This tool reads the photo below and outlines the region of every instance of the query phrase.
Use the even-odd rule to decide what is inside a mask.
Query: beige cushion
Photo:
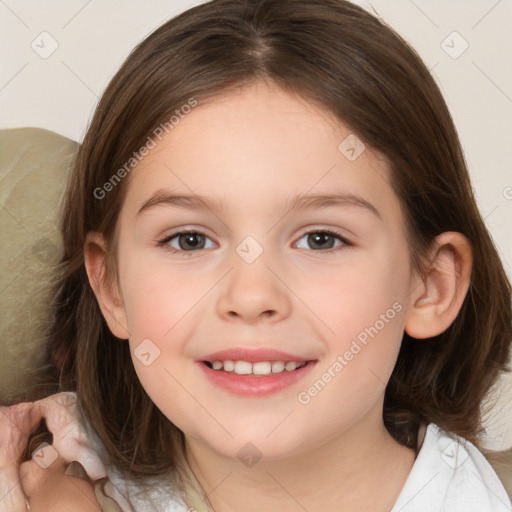
[[[34,370],[41,364],[43,355],[42,336],[48,320],[46,314],[51,266],[59,262],[62,246],[58,229],[58,206],[64,191],[69,170],[78,148],[78,143],[47,130],[36,128],[0,129],[0,355],[0,403],[6,403],[12,395],[22,391],[34,383]]]

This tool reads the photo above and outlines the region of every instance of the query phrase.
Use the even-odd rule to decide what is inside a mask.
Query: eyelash
[[[187,251],[176,249],[168,245],[171,240],[185,234],[198,234],[210,238],[205,234],[195,230],[185,230],[170,234],[157,242],[157,246],[173,254],[178,253],[188,256],[191,256],[195,253],[205,249],[200,249],[197,251]],[[326,234],[334,237],[340,240],[344,245],[324,250],[312,250],[312,252],[327,253],[331,254],[348,246],[354,245],[351,243],[338,232],[328,229],[314,229],[312,230],[303,232],[298,239],[299,240],[306,235],[318,233]]]

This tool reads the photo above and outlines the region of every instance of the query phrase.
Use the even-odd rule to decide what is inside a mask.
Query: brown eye
[[[317,231],[311,231],[303,234],[299,241],[306,238],[306,243],[309,247],[298,247],[301,248],[310,248],[319,251],[323,251],[335,248],[336,247],[341,247],[351,244],[339,234],[328,230],[319,230]],[[334,245],[336,241],[341,242],[336,246]]]
[[[179,247],[181,250],[200,249],[204,248],[205,244],[204,235],[196,233],[184,233],[186,234],[181,234],[174,238],[177,238]]]
[[[206,247],[207,240],[211,240],[207,236],[201,233],[193,231],[189,231],[185,232],[174,233],[166,237],[162,240],[158,242],[158,245],[173,252],[196,252],[194,251],[212,247]]]

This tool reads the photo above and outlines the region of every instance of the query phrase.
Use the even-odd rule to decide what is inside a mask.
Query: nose
[[[231,321],[239,319],[249,323],[254,323],[258,321],[271,321],[275,322],[287,317],[291,310],[290,292],[286,285],[286,279],[275,265],[269,266],[266,258],[262,254],[256,261],[249,263],[237,255],[233,259],[232,269],[228,274],[219,296],[217,306],[218,314],[227,320]]]

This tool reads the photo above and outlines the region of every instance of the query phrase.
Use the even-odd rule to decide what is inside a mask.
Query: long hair
[[[116,182],[102,199],[97,192],[129,161],[161,124],[165,123],[193,98],[200,104],[245,85],[264,79],[331,112],[367,145],[382,153],[389,163],[393,186],[404,212],[412,264],[423,275],[428,267],[428,255],[435,237],[445,231],[461,231],[473,245],[474,261],[469,289],[457,318],[445,332],[431,339],[416,340],[404,333],[398,359],[385,392],[383,420],[390,434],[400,443],[414,448],[420,422],[432,422],[481,446],[482,402],[501,372],[507,370],[511,343],[511,287],[496,249],[477,208],[459,138],[441,92],[417,53],[390,26],[361,8],[344,0],[212,0],[187,10],[159,27],[134,49],[104,91],[78,153],[67,188],[61,224],[64,254],[56,272],[51,309],[53,324],[48,336],[48,356],[58,369],[54,375],[60,390],[77,390],[82,413],[104,445],[112,463],[135,479],[164,474],[182,474],[184,466],[184,435],[155,406],[138,380],[127,345],[109,331],[87,277],[84,264],[84,243],[87,232],[100,231],[107,241],[107,279],[116,281],[117,222],[130,176]]]

